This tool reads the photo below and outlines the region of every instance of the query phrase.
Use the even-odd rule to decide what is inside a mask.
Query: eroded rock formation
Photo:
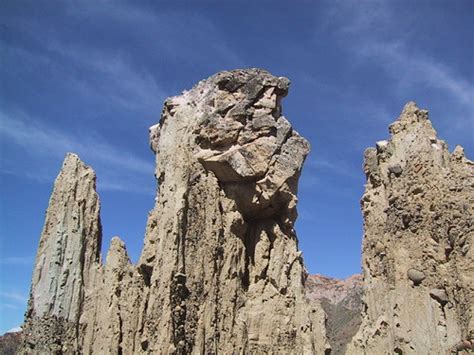
[[[100,204],[95,189],[96,174],[80,160],[77,155],[67,154],[60,173],[55,182],[39,244],[32,280],[31,293],[24,328],[25,349],[40,353],[55,353],[77,349],[80,331],[79,321],[83,311],[83,303],[86,290],[94,287],[95,269],[99,262],[101,241]]]
[[[310,304],[304,294],[305,273],[293,226],[296,218],[297,184],[303,162],[309,150],[309,143],[292,129],[281,110],[281,99],[287,94],[289,82],[286,78],[277,78],[262,70],[250,69],[220,73],[200,83],[191,90],[166,101],[160,122],[150,129],[151,146],[156,155],[156,173],[159,189],[155,207],[149,214],[143,251],[137,266],[130,263],[123,243],[117,237],[113,240],[104,266],[99,259],[100,234],[99,205],[94,188],[95,174],[73,155],[68,155],[54,188],[38,253],[25,327],[25,342],[22,348],[24,353],[152,353],[156,354],[307,353],[323,353],[328,347],[325,336],[324,312],[318,303]]]
[[[474,164],[465,158],[462,147],[457,146],[453,153],[449,153],[446,144],[438,139],[429,119],[427,111],[419,109],[414,103],[408,103],[398,119],[390,126],[391,140],[377,142],[376,148],[369,148],[365,153],[366,190],[361,202],[364,219],[365,235],[363,243],[363,265],[365,287],[363,320],[362,325],[348,353],[387,354],[445,354],[453,350],[469,347],[474,335],[473,301],[474,297],[473,220],[474,196]]]
[[[137,265],[130,263],[124,243],[117,237],[113,238],[104,265],[100,257],[101,232],[99,199],[95,190],[95,173],[73,154],[68,154],[54,186],[38,250],[20,354],[321,354],[330,352],[326,336],[326,326],[335,353],[362,354],[443,354],[472,346],[473,332],[474,267],[472,249],[474,194],[474,164],[465,158],[461,146],[449,153],[445,143],[437,138],[425,111],[411,103],[407,104],[398,120],[390,127],[392,138],[365,152],[366,191],[362,199],[365,233],[363,247],[364,295],[361,327],[346,350],[346,344],[358,325],[361,288],[357,280],[343,282],[312,278],[305,289],[306,275],[295,232],[297,182],[310,145],[291,126],[282,114],[281,101],[288,91],[289,81],[261,70],[250,69],[219,73],[197,84],[193,89],[165,102],[160,122],[150,129],[151,148],[156,154],[156,175],[159,187],[154,208],[149,214],[143,250]]]

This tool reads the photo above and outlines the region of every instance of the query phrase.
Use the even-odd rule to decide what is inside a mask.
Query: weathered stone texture
[[[100,204],[95,189],[95,174],[93,170],[82,163],[76,154],[67,154],[60,173],[56,179],[38,249],[32,281],[31,292],[24,329],[24,352],[33,351],[37,353],[48,353],[67,352],[78,348],[79,322],[81,315],[85,289],[92,287],[96,266],[99,259],[101,241]]]
[[[299,353],[323,353],[327,347],[324,325],[325,315],[318,302],[310,305],[304,294],[305,273],[293,226],[296,218],[297,184],[303,162],[309,150],[309,143],[293,130],[281,111],[280,101],[287,94],[289,82],[286,78],[277,78],[262,70],[251,69],[219,73],[179,96],[167,100],[159,123],[150,129],[151,146],[156,155],[156,175],[159,185],[155,208],[149,214],[143,251],[137,266],[130,264],[124,245],[118,238],[113,238],[105,266],[99,260],[100,228],[97,197],[94,190],[93,173],[74,156],[68,156],[55,188],[38,254],[37,269],[33,281],[30,311],[27,316],[26,339],[32,344],[23,348],[33,353],[41,353],[41,349],[64,352],[134,354]],[[43,333],[53,316],[58,318],[62,327],[53,329],[58,339],[29,335]],[[57,291],[49,285],[61,284]],[[78,168],[71,169],[71,158]],[[76,208],[82,213],[76,218]],[[51,265],[47,271],[43,265]]]
[[[144,249],[138,266],[150,274],[150,285],[142,340],[146,342],[145,350],[160,353],[219,353],[248,352],[255,353],[322,352],[326,345],[324,334],[324,313],[316,306],[311,308],[304,297],[304,270],[293,227],[296,216],[296,185],[304,159],[309,150],[309,144],[294,131],[281,112],[280,101],[288,93],[288,79],[274,77],[262,70],[246,70],[220,73],[200,83],[190,91],[166,101],[160,124],[150,128],[151,144],[157,156],[156,174],[160,187],[156,206],[149,217]]]
[[[462,147],[458,147],[450,154],[445,143],[438,139],[425,110],[421,110],[413,103],[408,103],[397,121],[390,126],[391,140],[377,142],[376,148],[369,148],[365,153],[365,170],[367,177],[365,193],[361,201],[364,218],[365,235],[363,243],[363,264],[365,286],[363,323],[347,353],[388,354],[444,354],[473,340],[474,332],[473,305],[474,296],[473,223],[474,193],[474,164],[465,158]]]

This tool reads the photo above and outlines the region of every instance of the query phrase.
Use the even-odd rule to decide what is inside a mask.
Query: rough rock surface
[[[60,173],[55,182],[39,244],[32,280],[30,297],[23,331],[24,335],[24,351],[32,351],[38,353],[50,353],[67,352],[78,348],[80,328],[79,321],[83,310],[82,308],[85,291],[93,286],[95,269],[100,257],[101,233],[99,200],[95,190],[95,173],[74,154],[67,154]]]
[[[286,78],[277,78],[262,70],[249,69],[220,73],[200,83],[191,90],[166,101],[160,122],[150,129],[151,146],[156,155],[156,175],[159,187],[155,208],[149,214],[143,252],[137,265],[130,264],[124,245],[117,237],[113,240],[104,266],[99,259],[100,234],[99,205],[94,188],[95,175],[73,155],[68,155],[56,182],[38,252],[25,331],[24,353],[51,353],[184,354],[251,353],[298,354],[323,353],[328,348],[324,325],[325,315],[319,303],[309,303],[305,296],[304,285],[306,275],[293,226],[296,218],[297,184],[303,162],[309,150],[309,143],[293,130],[281,111],[281,99],[287,94],[289,82]]]
[[[359,329],[361,322],[362,300],[363,288],[362,275],[356,274],[342,280],[327,277],[320,275],[310,275],[307,280],[306,285],[307,296],[311,301],[320,302],[327,315],[326,326],[327,337],[330,343],[333,355],[345,354],[347,345]]]
[[[323,352],[326,345],[324,333],[324,313],[320,307],[309,305],[304,294],[304,268],[293,226],[296,218],[297,182],[304,159],[309,150],[309,143],[293,130],[281,111],[280,101],[287,94],[289,82],[286,78],[277,78],[262,70],[245,70],[220,73],[200,83],[190,91],[167,100],[160,123],[150,129],[151,145],[157,156],[156,174],[160,186],[156,205],[149,217],[144,248],[138,266],[150,276],[141,340],[143,350],[158,353],[302,353]]]
[[[474,333],[473,303],[474,297],[473,223],[474,193],[474,164],[465,158],[462,147],[457,146],[453,153],[449,153],[446,144],[438,139],[429,119],[427,111],[419,109],[414,103],[408,103],[398,119],[390,126],[391,140],[377,142],[376,148],[369,148],[365,153],[365,170],[367,177],[365,193],[361,201],[364,218],[363,264],[365,291],[363,300],[365,304],[362,325],[347,353],[354,354],[445,354],[454,349],[470,348]]]

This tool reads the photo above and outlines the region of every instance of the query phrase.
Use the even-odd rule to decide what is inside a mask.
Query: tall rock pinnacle
[[[100,204],[95,189],[95,172],[79,160],[77,155],[67,154],[60,173],[57,177],[49,204],[37,254],[24,330],[26,341],[26,349],[39,353],[52,353],[72,351],[77,348],[78,335],[80,330],[79,322],[86,288],[93,287],[95,268],[99,259],[101,241]]]
[[[39,248],[26,327],[25,353],[74,352],[88,354],[218,354],[247,353],[300,354],[323,353],[328,349],[324,327],[325,315],[319,303],[308,304],[304,291],[305,271],[295,232],[297,182],[310,144],[292,129],[281,110],[281,101],[288,91],[289,79],[275,77],[263,70],[249,69],[219,73],[199,83],[191,90],[166,101],[159,124],[150,129],[151,146],[156,155],[156,175],[159,187],[156,205],[149,215],[143,251],[137,266],[130,263],[123,242],[113,238],[105,266],[99,261],[100,232],[98,200],[94,190],[94,174],[73,155],[68,156],[55,186]]]
[[[143,350],[158,353],[293,353],[323,352],[326,345],[324,334],[324,315],[322,309],[309,306],[304,296],[304,269],[294,230],[297,183],[304,159],[309,150],[309,143],[293,130],[281,111],[280,100],[287,94],[289,82],[286,78],[277,78],[262,70],[252,69],[220,73],[200,83],[190,91],[166,101],[160,123],[150,129],[151,145],[157,156],[156,176],[159,182],[159,193],[156,206],[149,217],[144,247],[139,266],[149,277],[149,291],[142,339]]]
[[[397,121],[390,126],[391,140],[377,142],[376,148],[369,148],[365,153],[366,190],[361,202],[364,219],[363,264],[365,288],[363,322],[358,334],[354,338],[348,353],[387,354],[444,354],[470,346],[474,336],[474,320],[473,316],[474,290],[473,220],[474,214],[474,164],[465,158],[462,147],[458,147],[450,154],[445,143],[438,139],[425,110],[421,110],[413,103],[408,103]]]

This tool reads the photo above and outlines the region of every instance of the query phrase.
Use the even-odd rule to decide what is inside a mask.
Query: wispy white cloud
[[[396,19],[397,14],[393,8],[393,3],[381,0],[365,1],[347,0],[343,1],[332,1],[327,4],[327,16],[320,29],[334,32],[344,48],[352,55],[355,64],[365,63],[369,62],[382,68],[392,79],[401,94],[422,85],[439,91],[450,96],[454,102],[467,107],[469,112],[474,112],[474,83],[467,78],[461,76],[438,56],[428,55],[423,52],[423,48],[413,46],[413,40],[410,36],[410,31],[400,28],[400,21]]]
[[[6,331],[5,333],[14,333],[22,331],[22,330],[21,326],[18,326],[14,327]]]
[[[149,47],[150,51],[158,49],[164,56],[189,60],[198,65],[209,64],[209,56],[213,58],[212,63],[226,63],[236,67],[242,66],[242,61],[236,49],[231,47],[229,41],[222,37],[221,32],[210,20],[196,13],[172,10],[159,6],[159,11],[131,2],[101,2],[92,7],[80,2],[73,7],[68,8],[68,16],[85,19],[96,18],[102,20],[113,21],[117,27],[128,29],[135,34],[141,33],[141,38],[148,43],[153,37],[153,44]],[[192,36],[189,35],[189,29],[193,30]],[[186,26],[179,25],[186,21]],[[199,50],[205,47],[205,51]]]
[[[342,160],[334,161],[318,157],[313,159],[309,159],[307,163],[309,169],[313,171],[318,171],[318,174],[321,174],[322,171],[330,171],[330,173],[338,175],[344,177],[354,179],[359,179],[358,171],[349,165],[348,162]]]
[[[47,126],[39,124],[39,120],[29,117],[23,113],[17,113],[13,116],[0,111],[0,134],[4,135],[14,140],[17,144],[35,151],[63,156],[68,151],[76,152],[93,157],[98,160],[106,164],[112,165],[131,171],[142,173],[149,173],[153,171],[153,167],[152,163],[143,160],[125,151],[120,151],[116,148],[107,144],[90,141],[86,137],[74,138],[64,133]]]
[[[406,43],[402,42],[395,42],[383,43],[376,40],[372,40],[357,47],[357,53],[361,58],[374,60],[375,59],[379,65],[383,66],[392,77],[397,80],[401,90],[417,85],[424,84],[430,87],[441,90],[450,95],[461,104],[470,106],[474,108],[474,84],[455,74],[450,68],[434,59],[418,54],[412,52],[408,50]]]
[[[159,109],[165,97],[164,90],[160,87],[152,74],[143,67],[135,67],[126,53],[115,51],[107,51],[100,49],[62,43],[57,40],[51,40],[48,45],[49,50],[60,56],[60,62],[74,65],[93,74],[85,76],[73,76],[74,82],[67,85],[74,84],[76,89],[83,95],[89,96],[99,94],[102,99],[107,98],[114,103],[130,109]]]
[[[61,158],[68,152],[76,152],[86,161],[92,161],[101,167],[106,167],[104,175],[98,177],[98,188],[105,190],[118,190],[149,194],[154,193],[136,184],[130,176],[150,176],[153,172],[154,168],[152,159],[146,161],[120,148],[104,143],[100,143],[101,139],[89,131],[86,137],[72,136],[40,123],[40,121],[23,113],[18,112],[13,115],[0,111],[0,136],[13,140],[16,145],[25,149],[28,153],[41,158],[49,158],[53,156]],[[2,168],[3,172],[29,178],[41,182],[51,182],[50,171],[40,171],[33,173],[23,171],[19,172]],[[90,136],[95,136],[94,140],[90,140]]]
[[[59,77],[55,78],[69,90],[75,91],[79,97],[94,100],[100,98],[101,102],[116,105],[123,108],[134,110],[140,109],[148,111],[159,110],[166,96],[164,91],[157,82],[153,75],[143,67],[138,67],[131,63],[129,56],[125,53],[94,48],[76,44],[64,43],[57,39],[53,38],[43,45],[43,51],[33,51],[29,49],[11,45],[1,44],[0,49],[12,60],[19,60],[27,65],[26,67],[39,71],[48,70]]]
[[[156,190],[152,187],[145,186],[129,181],[113,181],[113,178],[108,179],[104,176],[104,181],[100,181],[98,185],[98,190],[114,191],[125,192],[131,192],[146,195],[153,196],[156,194]]]
[[[13,310],[20,310],[24,308],[25,307],[23,307],[16,305],[10,303],[0,302],[0,308],[8,309]]]

